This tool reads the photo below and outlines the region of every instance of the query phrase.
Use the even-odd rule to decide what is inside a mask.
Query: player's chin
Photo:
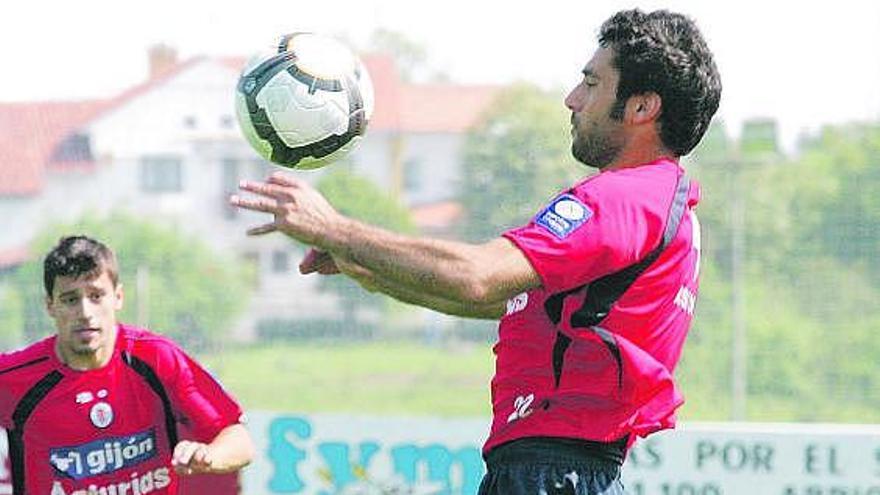
[[[101,339],[96,337],[91,338],[81,338],[71,343],[72,350],[75,354],[82,355],[90,355],[96,353],[101,347]]]

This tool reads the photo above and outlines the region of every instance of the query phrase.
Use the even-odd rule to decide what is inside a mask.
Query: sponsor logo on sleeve
[[[535,219],[535,223],[543,227],[555,235],[559,238],[565,238],[577,229],[591,217],[593,213],[591,209],[574,196],[570,194],[564,194],[555,199],[552,203],[539,213]]]
[[[55,471],[66,478],[80,480],[95,476],[108,474],[124,469],[130,468],[156,456],[157,452],[155,432],[151,430],[126,436],[105,438],[76,446],[50,449],[50,461]]]

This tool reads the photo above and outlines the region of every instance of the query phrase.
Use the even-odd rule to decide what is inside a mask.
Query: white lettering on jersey
[[[696,302],[696,296],[687,286],[681,286],[681,287],[675,297],[674,301],[675,305],[690,315],[692,315],[694,311]]]
[[[506,306],[507,307],[506,314],[508,316],[514,313],[521,311],[525,309],[528,303],[528,293],[522,293],[508,300]]]
[[[532,413],[531,405],[534,401],[534,394],[530,394],[527,396],[518,396],[514,402],[514,411],[509,416],[507,420],[508,423],[515,421],[515,420],[524,418],[528,416]]]
[[[49,495],[92,495],[108,493],[109,494],[124,494],[145,495],[166,488],[171,483],[170,473],[168,468],[162,467],[139,476],[137,472],[132,473],[130,482],[122,482],[99,486],[92,484],[86,489],[78,489],[68,494],[64,489],[60,481],[56,481],[53,484],[52,489]]]
[[[692,246],[696,253],[696,258],[693,276],[693,281],[696,281],[699,275],[701,259],[701,229],[700,224],[695,212],[689,209],[689,213],[692,226]]]

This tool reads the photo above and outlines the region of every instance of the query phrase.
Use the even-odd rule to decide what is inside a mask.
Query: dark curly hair
[[[58,243],[46,256],[44,260],[44,285],[47,295],[52,298],[56,277],[66,277],[99,276],[102,270],[106,270],[115,288],[118,283],[118,266],[117,259],[113,251],[101,242],[85,236],[69,236],[60,238]]]
[[[598,38],[601,47],[614,49],[614,66],[620,74],[617,92],[617,104],[620,109],[630,96],[651,92],[657,93],[661,98],[660,137],[665,146],[678,156],[686,155],[699,143],[719,105],[722,85],[712,54],[694,22],[686,16],[664,10],[647,13],[634,9],[619,12],[603,23]]]

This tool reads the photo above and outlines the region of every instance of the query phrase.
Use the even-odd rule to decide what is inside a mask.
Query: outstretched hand
[[[263,182],[243,180],[239,185],[240,190],[255,194],[255,196],[232,195],[228,201],[234,206],[248,210],[273,214],[273,221],[248,229],[247,234],[254,236],[280,231],[306,244],[321,246],[335,227],[339,225],[343,219],[321,194],[306,182],[280,172],[274,172]]]

